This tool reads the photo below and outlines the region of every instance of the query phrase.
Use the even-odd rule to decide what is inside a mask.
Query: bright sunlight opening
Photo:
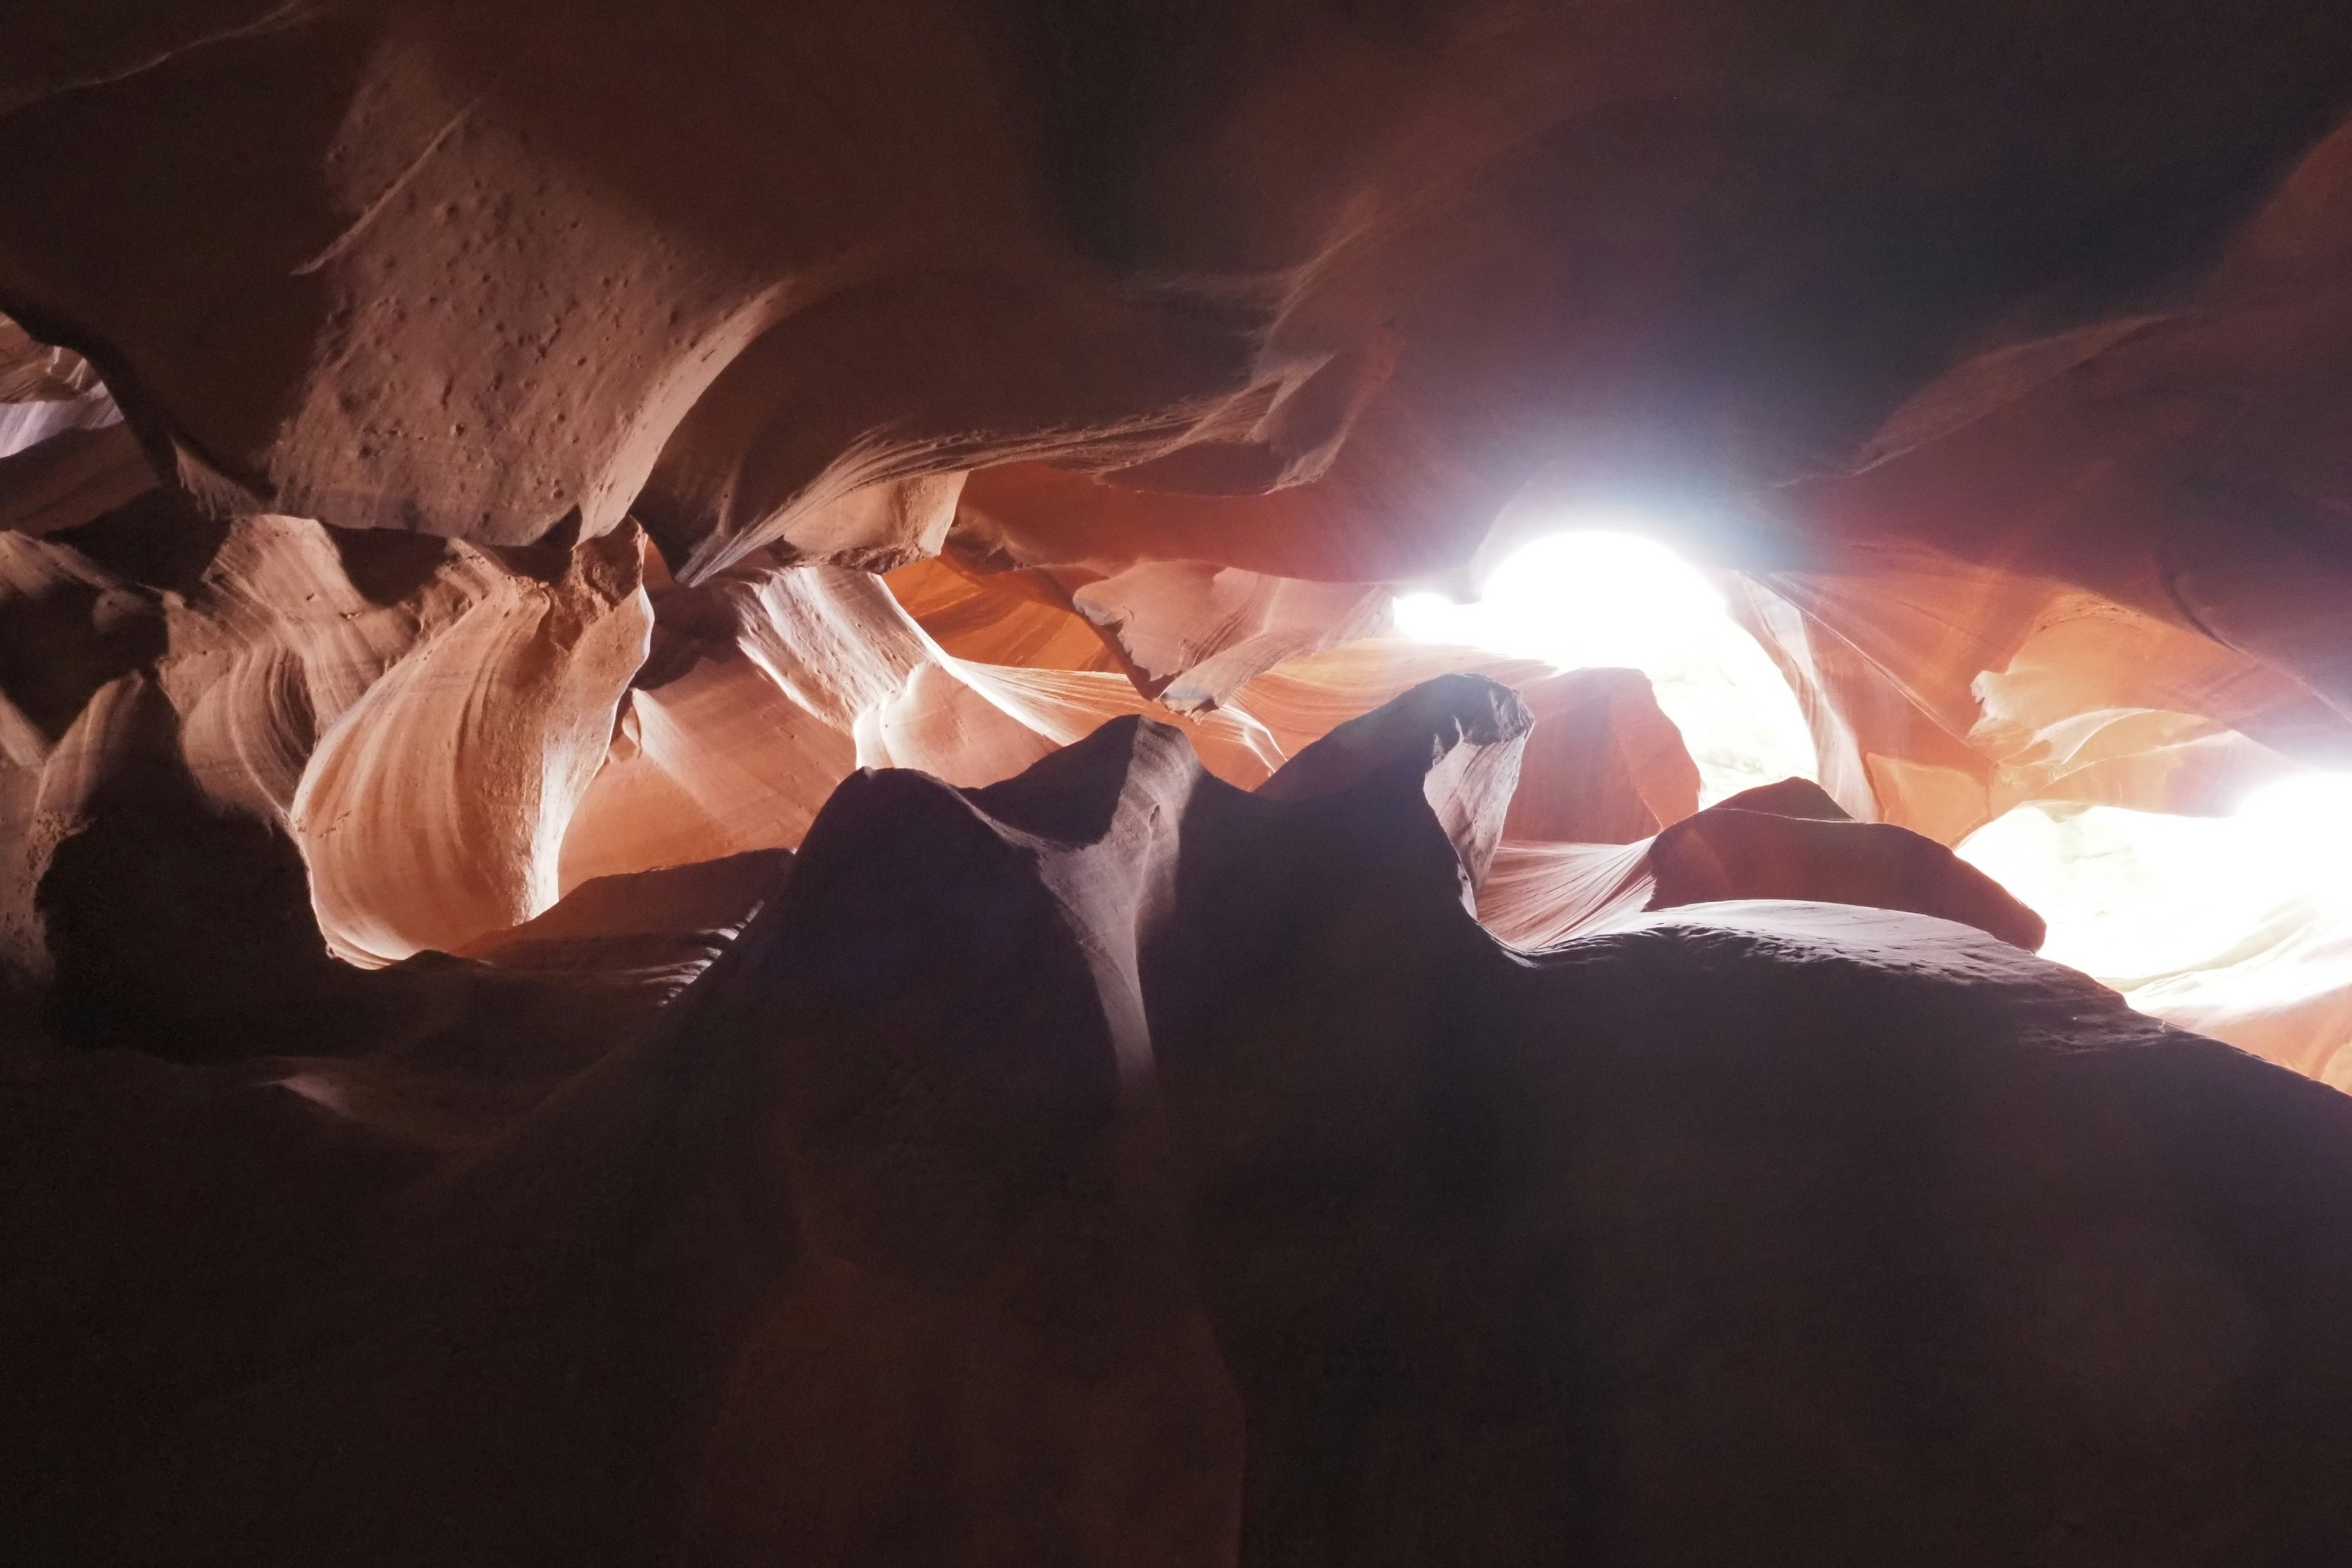
[[[2229,817],[2192,817],[2069,805],[2023,805],[1969,837],[1958,850],[2048,920],[2046,955],[2111,984],[2144,1009],[2283,1058],[2352,1037],[2352,775],[2308,772],[2255,789]],[[1818,777],[1814,748],[1793,693],[1763,649],[1734,620],[1709,578],[1663,545],[1624,531],[1593,529],[1556,534],[1520,548],[1489,577],[1478,600],[1459,605],[1433,593],[1400,596],[1393,608],[1400,635],[1567,668],[1628,667],[1644,671],[1700,767],[1704,804],[1790,775]],[[2284,1029],[2305,1043],[2266,1037]]]
[[[1517,550],[1489,577],[1478,600],[1458,605],[1434,594],[1404,595],[1394,603],[1395,627],[1405,637],[1547,662],[1561,668],[1610,667],[1639,668],[1651,679],[1661,708],[1679,727],[1702,776],[1702,805],[1791,775],[1814,776],[1817,765],[1811,736],[1792,692],[1764,650],[1731,618],[1722,595],[1703,574],[1660,543],[1625,532],[1593,529],[1551,535]]]
[[[2177,816],[2099,806],[2074,809],[2031,806],[2013,811],[1968,838],[1958,851],[2042,912],[2052,924],[2047,955],[2097,975],[2129,982],[2205,964],[2283,917],[2352,915],[2352,777],[2314,773],[2280,780],[2251,793],[2234,815],[2225,817]]]
[[[2106,808],[2021,807],[1970,836],[1958,851],[2042,912],[2050,922],[2045,955],[2099,977],[2147,1010],[2229,1039],[2284,1007],[2321,1001],[2352,981],[2352,776],[2315,772],[2288,777],[2257,789],[2228,817],[2201,818]],[[2314,1017],[2296,1032],[2340,1032],[2347,1022]],[[2252,1034],[2232,1041],[2252,1047],[2268,1042]]]

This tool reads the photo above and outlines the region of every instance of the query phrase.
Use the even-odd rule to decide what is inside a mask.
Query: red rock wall
[[[2218,812],[2252,780],[2352,757],[2346,350],[2352,313],[2352,28],[2330,8],[1467,1],[441,4],[0,5],[0,1231],[19,1268],[0,1287],[0,1533],[46,1561],[1795,1561],[2325,1563],[2347,1554],[2343,1108],[2335,1092],[2153,1022],[2029,952],[2042,922],[1948,847],[2019,803]],[[1386,638],[1394,587],[1467,584],[1529,535],[1592,506],[1632,509],[1717,575],[1805,708],[1822,776],[1700,808],[1696,768],[1644,682]],[[2334,1070],[2340,997],[2209,1024],[2313,1073]]]

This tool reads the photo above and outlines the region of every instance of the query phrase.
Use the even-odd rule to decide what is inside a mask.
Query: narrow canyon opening
[[[1799,1563],[2299,1568],[2352,1561],[2352,11],[2301,0],[2131,9],[2105,1],[620,0],[186,0],[173,5],[0,2],[0,1556],[25,1563],[1373,1568]]]
[[[2193,816],[2069,798],[2020,803],[1958,840],[1955,852],[2017,894],[2049,922],[2042,953],[2114,986],[2141,1009],[2336,1082],[2330,1067],[2352,1038],[2352,930],[2346,902],[2352,868],[2352,775],[2258,751],[2231,737],[2258,759],[2241,772],[2236,792],[2200,797]],[[1400,595],[1391,606],[1396,635],[1438,647],[1538,661],[1556,669],[1637,669],[1697,764],[1702,806],[1789,778],[1822,782],[1812,735],[1787,678],[1732,615],[1722,589],[1656,536],[1656,524],[1635,514],[1557,520],[1501,559],[1465,599],[1429,590]]]
[[[1703,805],[1790,777],[1819,781],[1813,742],[1793,692],[1756,641],[1731,618],[1723,595],[1698,569],[1643,531],[1643,519],[1608,519],[1618,525],[1563,526],[1517,548],[1493,568],[1473,600],[1458,605],[1433,592],[1402,595],[1392,607],[1398,632],[1419,640],[1544,661],[1559,669],[1630,668],[1646,676],[1659,706],[1680,731],[1700,774]]]

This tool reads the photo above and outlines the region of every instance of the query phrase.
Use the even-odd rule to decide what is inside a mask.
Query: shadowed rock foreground
[[[913,772],[859,773],[834,793],[795,858],[705,868],[566,902],[508,957],[419,960],[352,983],[392,1018],[349,1024],[322,1054],[199,1067],[26,1043],[5,1079],[0,1512],[27,1562],[1318,1563],[2324,1563],[2352,1551],[2352,1100],[2292,1073],[2143,1017],[2082,977],[1958,922],[1848,905],[1737,901],[1625,916],[1545,952],[1502,946],[1465,909],[1514,778],[1527,713],[1505,688],[1461,679],[1416,689],[1247,793],[1208,775],[1175,729],[1121,719],[999,785],[961,791]]]

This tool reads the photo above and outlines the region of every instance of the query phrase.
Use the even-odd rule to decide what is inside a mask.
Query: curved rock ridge
[[[982,663],[1076,670],[1123,669],[1122,652],[1073,608],[1070,590],[1059,575],[1041,570],[1013,568],[987,571],[950,553],[898,568],[885,576],[894,597],[941,647],[956,657]]]
[[[1272,674],[1375,630],[1386,584],[1451,575],[1576,507],[1643,505],[1717,567],[1808,707],[1828,788],[1851,814],[1952,842],[2013,805],[2041,800],[2212,812],[2294,764],[2352,758],[2336,648],[2344,298],[2347,44],[2292,5],[2238,25],[2171,17],[2121,62],[2098,8],[1892,16],[1832,4],[1790,28],[1683,5],[1596,27],[1516,5],[1434,5],[1403,20],[1306,4],[1251,21],[1147,7],[1132,29],[1046,6],[967,21],[923,0],[807,29],[699,0],[666,20],[527,5],[477,17],[404,0],[370,7],[227,7],[219,24],[26,17],[5,100],[19,157],[0,183],[0,390],[46,437],[0,460],[0,525],[47,538],[145,499],[156,475],[209,512],[568,545],[644,523],[685,578],[659,618],[710,658],[655,657],[590,787],[594,707],[520,678],[530,637],[478,622],[467,641],[528,711],[467,733],[553,735],[544,788],[520,781],[519,742],[412,782],[335,752],[307,867],[335,951],[374,963],[520,919],[579,879],[792,844],[855,763],[908,762],[971,784],[1010,773],[1115,712],[1182,708],[1223,776],[1244,783],[1297,750],[1266,706]],[[844,726],[693,631],[691,603],[812,562],[875,569],[938,552],[984,569],[941,664],[887,615],[859,619],[889,687]],[[1677,795],[1573,834],[1529,788],[1507,838],[1626,842],[1687,813]],[[772,92],[866,70],[918,94],[923,111],[884,117],[810,90],[778,115]],[[425,851],[415,876],[403,837],[327,826],[338,795],[376,782]],[[1923,58],[1998,64],[2001,114],[1902,63]],[[379,696],[375,745],[444,700]],[[948,60],[919,46],[935,28],[983,40]]]
[[[0,880],[7,978],[17,988],[48,985],[70,1035],[188,1055],[237,1050],[231,1022],[285,970],[313,973],[335,953],[379,964],[512,925],[554,901],[557,850],[574,802],[604,760],[616,701],[643,655],[648,620],[635,536],[621,534],[579,550],[491,552],[462,543],[333,530],[298,518],[248,517],[215,524],[153,489],[138,500],[41,539],[0,531],[0,813],[11,860]]]
[[[1972,567],[1946,553],[1876,542],[1865,549],[1823,552],[1820,567],[1759,574],[1734,581],[1730,605],[1797,690],[1813,732],[1822,781],[1844,809],[1868,819],[1895,822],[1949,844],[2018,805],[2037,802],[2113,805],[2150,812],[2226,815],[2250,788],[2304,765],[2340,767],[2352,756],[2352,722],[2294,672],[2185,626],[2010,566]]]
[[[656,586],[654,652],[624,705],[611,753],[573,818],[562,853],[564,888],[585,879],[796,844],[832,788],[856,765],[908,765],[970,787],[1002,781],[1118,714],[1145,714],[1183,729],[1213,773],[1250,788],[1333,729],[1442,672],[1497,676],[1524,692],[1539,724],[1531,778],[1513,797],[1507,836],[1633,839],[1696,809],[1698,775],[1641,675],[1628,670],[1557,672],[1540,663],[1371,637],[1288,658],[1239,684],[1217,704],[1182,712],[1140,694],[1131,676],[1105,669],[1076,611],[1051,603],[1055,579],[1024,598],[1004,579],[1035,585],[1040,578],[996,571],[973,579],[933,563],[891,574],[887,592],[859,572],[761,562],[733,569],[700,587]],[[992,662],[1024,650],[998,635],[1009,598],[1048,645],[1091,651],[1039,665]],[[973,621],[947,618],[989,602]]]
[[[1413,688],[1370,713],[1340,725],[1299,752],[1256,789],[1257,796],[1275,801],[1302,801],[1368,785],[1368,781],[1394,775],[1415,780],[1458,859],[1465,904],[1475,908],[1475,892],[1495,856],[1519,776],[1522,752],[1536,721],[1517,694],[1497,681],[1476,676],[1449,674]]]
[[[211,523],[150,487],[131,502],[38,538],[16,533],[3,695],[21,861],[12,872],[9,966],[20,989],[51,989],[75,1038],[185,1035],[173,1055],[238,1054],[250,952],[319,978],[320,952],[380,964],[430,948],[467,951],[587,880],[795,846],[831,790],[858,764],[919,766],[961,785],[1004,779],[1118,713],[1153,712],[1181,726],[1218,775],[1254,787],[1331,728],[1449,665],[1503,672],[1531,694],[1540,760],[1504,827],[1631,838],[1689,810],[1696,782],[1671,729],[1632,671],[1551,675],[1540,666],[1370,641],[1285,663],[1209,710],[1187,716],[1145,700],[1124,675],[986,665],[948,655],[866,573],[755,563],[686,589],[655,568],[650,595],[634,595],[634,547],[625,535],[562,552],[492,552],[263,516]]]
[[[104,390],[89,361],[69,350],[40,342],[15,321],[0,317],[0,404],[14,407],[44,403],[71,403]],[[8,450],[34,443],[25,440]]]
[[[16,1543],[47,1560],[412,1563],[487,1552],[507,1559],[1271,1564],[1380,1552],[1402,1562],[1870,1560],[1893,1538],[1918,1563],[2301,1562],[2352,1545],[2337,1474],[2352,1455],[2352,1364],[2336,1326],[2351,1289],[2352,1102],[2317,1084],[2141,1016],[2081,977],[1951,921],[1846,906],[1751,901],[1661,913],[1533,955],[1498,944],[1461,907],[1466,858],[1444,820],[1499,821],[1505,771],[1460,764],[1525,743],[1524,709],[1496,684],[1424,686],[1253,794],[1214,778],[1175,728],[1127,717],[984,789],[886,769],[845,780],[788,866],[741,864],[579,893],[541,928],[566,938],[749,918],[739,939],[637,1029],[579,1035],[545,1010],[512,1015],[511,1043],[541,1051],[495,1093],[478,1047],[386,1049],[354,1034],[339,1059],[190,1068],[21,1043],[0,1091],[0,1206],[20,1268],[0,1289],[13,1405],[0,1482]],[[445,958],[352,977],[365,988],[500,971]]]
[[[2128,10],[2105,0],[1528,5],[1527,0],[920,0],[454,5],[433,0],[0,1],[0,1540],[35,1562],[1660,1563],[1884,1561],[2296,1564],[2352,1561],[2345,1102],[2033,959],[2043,922],[1947,847],[2021,804],[2218,814],[2283,773],[2352,764],[2352,26],[2308,0]],[[1649,681],[1390,638],[1392,592],[1470,589],[1531,536],[1627,517],[1704,565],[1799,697],[1821,772],[1713,804]],[[2352,947],[2340,919],[2297,915],[2134,997],[2326,1082],[2352,1087]]]
[[[1241,706],[1182,715],[1143,696],[1125,674],[990,664],[955,656],[938,645],[878,578],[856,570],[761,562],[737,567],[700,586],[656,589],[653,654],[624,703],[610,752],[570,824],[562,856],[562,884],[763,848],[794,847],[836,784],[858,765],[914,767],[975,787],[1009,777],[1117,714],[1150,710],[1182,727],[1223,776],[1253,785],[1281,763],[1285,753]]]
[[[2029,952],[2040,949],[2047,933],[2044,921],[1990,877],[1932,839],[1891,824],[1853,822],[1815,784],[1793,779],[1738,795],[1677,822],[1651,837],[1624,846],[1511,841],[1501,844],[1476,903],[1479,918],[1499,936],[1521,946],[1541,949],[1586,932],[1616,929],[1645,912],[1726,901],[1794,900],[1910,911],[1970,926]]]
[[[1457,569],[1532,481],[1542,497],[1780,519],[1813,543],[1867,534],[1963,543],[1962,559],[2023,568],[2248,647],[2326,688],[2324,651],[2231,613],[2325,568],[2340,400],[2326,368],[2345,325],[2340,168],[2352,44],[2322,9],[2270,0],[2234,15],[2168,14],[2121,52],[2105,4],[1879,8],[1848,0],[1754,12],[1689,0],[1620,13],[1488,0],[1080,8],[898,0],[784,17],[731,0],[635,6],[253,4],[133,19],[22,6],[5,102],[16,156],[0,186],[0,296],[20,320],[99,364],[160,468],[209,505],[512,543],[613,530],[635,509],[684,578],[698,582],[759,553],[871,565],[925,552],[956,528],[1031,566],[1168,563],[1348,584]],[[2247,492],[2279,503],[2259,543],[2231,525]],[[2228,414],[2252,399],[2296,409],[2251,433]],[[2168,563],[2191,582],[2178,606],[2152,593]],[[1762,569],[1776,552],[1752,538],[1730,563]]]
[[[0,462],[60,434],[99,429],[120,423],[121,413],[88,361],[69,350],[37,342],[16,323],[0,315]],[[16,487],[0,479],[0,493]]]
[[[173,1055],[246,1054],[239,1034],[269,984],[243,976],[248,950],[317,976],[320,949],[372,963],[486,939],[584,880],[795,846],[835,784],[857,765],[911,765],[972,787],[1009,776],[1118,712],[1181,721],[1218,776],[1253,787],[1323,734],[1436,670],[1486,669],[1513,683],[1537,721],[1500,834],[1501,876],[1481,906],[1498,932],[1539,946],[1637,910],[1745,895],[1797,894],[1941,913],[2036,946],[2034,918],[1952,858],[1900,833],[1801,828],[1722,818],[1658,845],[1677,868],[1660,884],[1654,858],[1578,847],[1647,841],[1696,809],[1696,775],[1675,731],[1634,672],[1572,671],[1375,639],[1286,660],[1192,718],[1144,700],[1121,674],[987,665],[947,654],[870,575],[843,569],[751,564],[688,589],[656,573],[651,658],[631,677],[642,611],[597,619],[625,596],[594,562],[620,545],[583,547],[584,599],[542,579],[557,563],[257,517],[208,525],[152,489],[92,521],[19,542],[8,693],[20,860],[10,875],[10,965],[19,994],[43,995],[75,1038],[184,1036]],[[2182,670],[2179,634],[2074,601],[2042,616],[2004,674],[1975,682],[1981,738],[2040,722],[2074,749],[2054,765],[2010,740],[2018,794],[2090,794],[2188,777],[2172,757],[2211,758],[2206,791],[2284,763],[2240,732],[2122,706],[2154,679],[2198,681],[2179,705],[2246,716],[2278,708],[2279,682],[2220,649]],[[2293,973],[2293,994],[2263,1001],[2219,973],[2180,1012],[2268,1055],[2325,1071],[2339,1036],[2326,932],[2313,929],[2239,966],[2249,975]],[[2063,720],[2088,678],[2108,683],[2096,717]],[[605,701],[628,680],[609,746]]]
[[[1850,811],[1949,841],[2024,798],[2212,810],[2265,771],[2351,755],[2337,667],[2346,201],[2352,41],[2315,8],[2270,0],[2237,18],[2170,14],[2120,56],[2102,5],[1885,9],[1831,0],[1781,17],[1682,2],[1622,16],[1472,0],[1370,12],[1351,5],[982,8],[908,0],[784,19],[722,0],[582,16],[540,0],[462,15],[425,0],[360,6],[215,5],[171,18],[26,13],[1,99],[18,154],[0,183],[0,300],[38,336],[0,342],[0,385],[79,386],[129,412],[129,430],[70,429],[0,462],[0,520],[31,532],[136,492],[131,447],[204,508],[511,543],[599,537],[635,514],[691,584],[760,562],[884,566],[945,550],[1051,581],[1144,690],[1198,710],[1274,663],[1370,630],[1382,583],[1454,574],[1566,509],[1645,507],[1754,589],[1751,619],[1810,701],[1830,788]],[[831,90],[841,80],[892,81],[893,111]]]

